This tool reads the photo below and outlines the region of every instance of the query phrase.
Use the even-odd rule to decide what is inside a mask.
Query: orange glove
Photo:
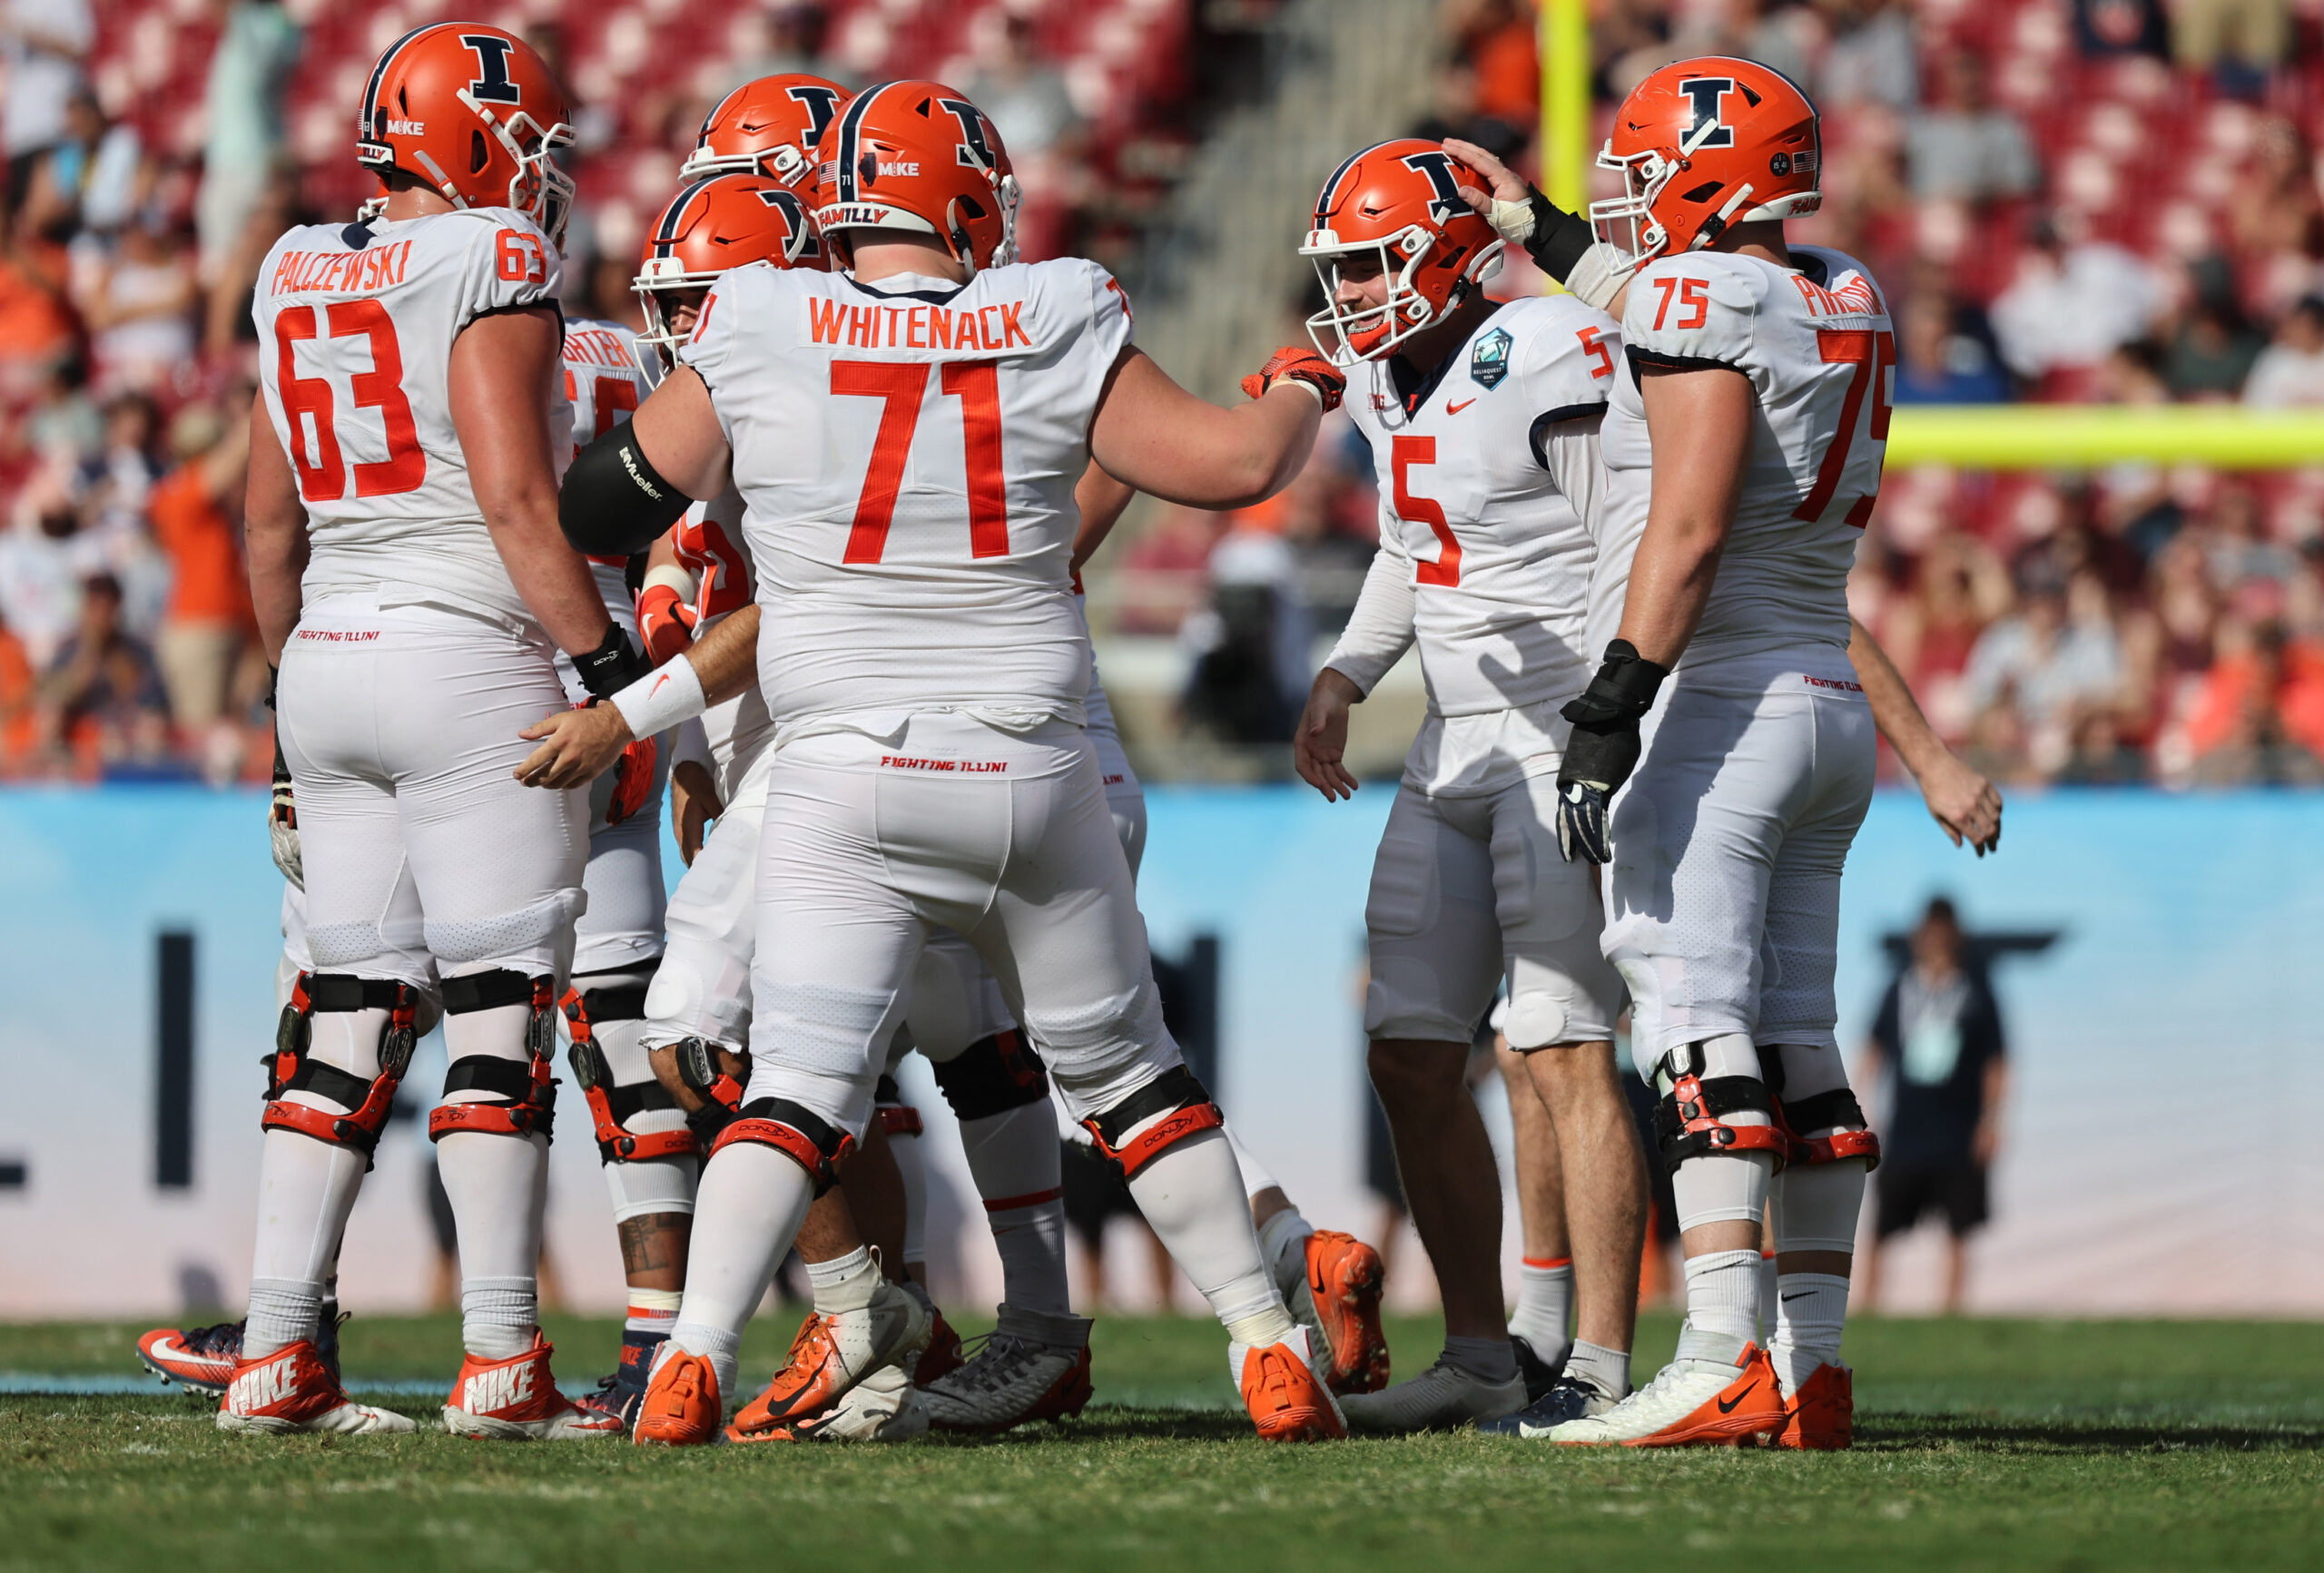
[[[636,814],[645,805],[654,789],[658,740],[650,737],[627,744],[615,767],[615,788],[605,815],[608,825],[618,824]]]
[[[637,612],[641,636],[648,660],[657,667],[683,654],[692,643],[696,621],[694,606],[683,598],[675,587],[666,584],[648,585],[637,597]]]
[[[1258,371],[1241,379],[1242,390],[1252,399],[1259,398],[1279,380],[1287,379],[1306,385],[1315,391],[1326,413],[1339,407],[1345,386],[1345,377],[1324,358],[1311,349],[1287,346],[1276,349]]]

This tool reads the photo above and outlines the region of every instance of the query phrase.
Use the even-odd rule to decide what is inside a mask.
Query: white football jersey
[[[761,262],[726,272],[713,291],[682,357],[704,377],[734,455],[734,479],[747,506],[743,527],[765,618],[758,644],[762,687],[773,720],[783,727],[840,717],[851,727],[884,732],[913,711],[956,708],[1009,728],[1029,727],[1049,717],[1083,721],[1089,648],[1073,603],[1068,563],[1078,520],[1072,493],[1088,461],[1088,432],[1108,373],[1131,334],[1127,300],[1104,269],[1078,259],[985,270],[965,285],[907,275],[864,286],[844,273],[788,272]]]
[[[570,410],[570,433],[559,474],[580,447],[596,439],[634,412],[659,379],[647,373],[635,352],[635,335],[622,324],[600,320],[571,319],[566,321],[563,352],[563,393]],[[626,558],[590,557],[593,575],[610,614],[635,634],[635,602],[626,582]]]
[[[1596,431],[1620,357],[1620,330],[1610,317],[1570,296],[1524,298],[1502,305],[1425,381],[1393,358],[1362,363],[1351,372],[1345,404],[1372,448],[1380,495],[1380,546],[1349,628],[1327,662],[1367,692],[1416,638],[1431,713],[1407,764],[1406,783],[1428,791],[1494,790],[1511,775],[1555,768],[1565,729],[1553,712],[1584,687],[1592,666],[1582,643],[1594,548],[1586,523],[1602,484]]]
[[[261,384],[268,415],[297,476],[312,548],[302,585],[310,602],[335,589],[376,593],[382,605],[431,604],[486,614],[523,626],[535,622],[503,567],[474,496],[448,406],[448,364],[454,339],[479,314],[556,301],[561,280],[558,251],[532,221],[510,209],[481,208],[399,221],[293,228],[273,245],[260,270],[252,313],[261,341]]]
[[[755,590],[743,525],[745,506],[738,491],[731,487],[717,498],[694,504],[675,528],[674,546],[680,565],[695,578],[695,639],[700,639],[728,614],[752,604]],[[743,779],[773,736],[773,724],[760,688],[754,683],[742,693],[709,708],[702,718],[722,801],[733,801]]]
[[[1631,365],[1618,380],[1601,437],[1608,478],[1590,617],[1590,648],[1600,651],[1619,630],[1630,566],[1649,515],[1652,457],[1640,388],[1639,365],[1727,367],[1748,375],[1758,395],[1755,428],[1737,512],[1703,616],[1679,665],[1806,646],[1849,644],[1846,583],[1881,478],[1896,361],[1892,327],[1884,299],[1863,266],[1842,252],[1794,245],[1790,270],[1757,258],[1706,251],[1655,260],[1629,283],[1622,335]]]

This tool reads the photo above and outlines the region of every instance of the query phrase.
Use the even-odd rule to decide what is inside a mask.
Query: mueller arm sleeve
[[[620,557],[643,551],[682,517],[693,500],[656,472],[636,440],[631,422],[625,420],[579,450],[566,472],[559,496],[559,524],[569,544],[585,555]]]

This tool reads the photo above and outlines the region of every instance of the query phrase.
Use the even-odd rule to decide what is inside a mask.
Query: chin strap
[[[364,1154],[368,1168],[416,1045],[417,989],[409,984],[338,974],[299,975],[279,1020],[276,1050],[262,1059],[270,1076],[261,1128],[288,1130]],[[368,1080],[310,1057],[311,1018],[316,1012],[344,1013],[369,1008],[387,1009],[389,1020],[379,1049],[379,1073]],[[350,1112],[339,1115],[285,1097],[291,1092],[311,1093],[346,1106]]]

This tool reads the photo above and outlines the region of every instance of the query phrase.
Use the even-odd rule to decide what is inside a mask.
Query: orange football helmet
[[[837,245],[847,229],[877,227],[922,231],[937,237],[970,271],[1016,261],[1015,223],[1020,194],[999,132],[988,117],[956,90],[931,81],[896,81],[869,88],[853,99],[823,134],[817,154],[822,202],[815,214],[820,230]]]
[[[680,169],[681,179],[691,181],[727,172],[754,172],[795,189],[812,183],[816,152],[823,133],[854,95],[841,84],[812,74],[791,74],[759,78],[734,90],[704,116],[694,148]]]
[[[1624,174],[1626,193],[1590,204],[1590,215],[1600,237],[1645,261],[1666,252],[1685,252],[1712,244],[1732,223],[1806,216],[1821,207],[1819,114],[1802,91],[1781,73],[1752,61],[1711,55],[1676,63],[1650,74],[1633,89],[1616,113],[1613,130],[1596,163]]]
[[[413,30],[385,50],[367,81],[360,105],[356,161],[387,183],[389,173],[401,172],[439,192],[458,207],[506,206],[525,213],[559,242],[574,200],[574,182],[552,162],[554,151],[574,141],[565,94],[538,54],[512,32],[481,24],[443,23]]]
[[[801,198],[783,183],[756,173],[728,173],[696,182],[680,191],[665,210],[648,237],[633,289],[640,298],[648,326],[637,338],[640,356],[658,352],[669,366],[676,365],[676,349],[685,334],[672,325],[664,297],[682,290],[706,291],[729,269],[764,260],[777,267],[823,270],[828,263],[816,230]]]
[[[1315,202],[1312,227],[1299,252],[1312,260],[1325,293],[1325,306],[1306,321],[1318,349],[1342,367],[1382,357],[1412,335],[1451,314],[1499,270],[1504,244],[1487,220],[1467,205],[1460,188],[1487,189],[1483,180],[1434,142],[1408,138],[1382,143],[1349,157],[1326,181]],[[1348,307],[1338,300],[1342,258],[1376,259],[1388,285],[1386,300],[1378,306]]]

